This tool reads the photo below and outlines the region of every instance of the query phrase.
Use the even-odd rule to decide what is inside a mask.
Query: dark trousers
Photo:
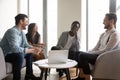
[[[9,54],[5,57],[5,61],[8,62],[12,63],[13,68],[12,66],[13,74],[13,80],[20,80],[21,78],[21,73],[22,65],[24,61],[24,57],[26,60],[26,74],[28,75],[32,75],[33,74],[32,65],[33,58],[32,54],[28,54],[24,55],[23,53],[11,53],[13,54]]]
[[[90,71],[89,63],[93,65],[94,65],[98,56],[98,54],[92,54],[84,52],[79,51],[81,52],[79,52],[78,64],[78,68],[82,68],[84,73],[87,74],[91,74],[91,69]]]
[[[73,60],[78,61],[80,52],[76,51],[69,51],[68,58],[68,59],[72,59]]]

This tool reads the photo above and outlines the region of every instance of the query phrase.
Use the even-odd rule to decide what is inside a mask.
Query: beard
[[[23,26],[23,30],[26,30],[26,26]]]
[[[27,24],[23,24],[22,27],[23,30],[27,30],[26,29]]]
[[[108,25],[110,24],[106,25],[105,24],[104,29],[109,29],[110,25]]]

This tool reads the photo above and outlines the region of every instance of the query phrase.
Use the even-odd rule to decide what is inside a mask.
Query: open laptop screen
[[[68,50],[51,50],[50,52],[49,50],[48,63],[51,64],[64,63],[67,61],[68,57]]]

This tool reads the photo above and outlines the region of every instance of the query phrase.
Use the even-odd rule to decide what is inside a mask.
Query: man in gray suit
[[[77,33],[80,27],[80,23],[78,21],[74,21],[71,25],[71,30],[70,31],[66,31],[62,33],[58,41],[57,45],[51,48],[53,50],[69,50],[69,54],[68,58],[70,59],[77,60],[77,53],[75,52],[78,52],[80,47],[79,43],[79,39],[77,35]],[[59,70],[59,76],[61,77],[63,75],[63,71],[61,70]]]
[[[62,33],[58,41],[57,46],[59,49],[66,49],[70,51],[79,51],[80,46],[79,45],[79,39],[77,35],[77,33],[80,27],[80,23],[78,21],[74,21],[71,25],[71,30],[70,31],[66,31]]]

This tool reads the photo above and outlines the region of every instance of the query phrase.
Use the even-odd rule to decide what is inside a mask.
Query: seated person
[[[116,25],[117,18],[116,14],[112,13],[109,13],[105,15],[103,23],[105,25],[104,28],[105,29],[106,29],[104,33],[102,33],[97,44],[93,50],[88,52],[84,52],[80,51],[79,53],[78,66],[79,70],[80,68],[80,73],[81,72],[83,71],[82,75],[81,73],[80,74],[77,78],[71,80],[90,80],[90,76],[91,72],[89,65],[90,64],[94,65],[98,56],[107,51],[108,51],[119,48],[120,46],[120,33],[117,32],[115,28],[115,23]],[[83,75],[85,76],[82,76]]]
[[[79,43],[79,39],[77,35],[77,33],[80,27],[80,23],[78,21],[74,21],[71,25],[71,30],[70,31],[66,31],[62,33],[58,41],[57,45],[52,47],[51,50],[69,50],[69,54],[68,58],[70,59],[77,60],[77,56],[76,52],[79,51],[80,46]],[[59,71],[58,69],[59,73],[60,78],[62,76],[64,71],[60,70]]]
[[[36,23],[32,23],[28,25],[28,33],[26,35],[27,40],[29,44],[36,47],[40,47],[44,49],[45,48],[45,44],[43,43],[41,43],[41,38],[39,33],[38,32],[38,27]],[[35,61],[40,59],[44,59],[45,58],[44,54],[40,54],[44,52],[43,51],[39,54],[34,54],[33,56]]]
[[[70,59],[74,59],[75,60],[74,58],[77,58],[72,56],[72,54],[71,56],[72,52],[76,52],[79,51],[80,47],[79,43],[79,39],[77,35],[77,33],[80,27],[80,23],[78,21],[74,21],[71,25],[71,30],[69,31],[62,32],[62,33],[58,41],[57,45],[52,47],[51,50],[69,50],[69,57]]]
[[[7,62],[10,62],[12,64],[13,80],[21,80],[21,73],[22,65],[24,61],[25,58],[26,60],[26,71],[25,80],[39,80],[39,78],[35,77],[33,74],[32,62],[33,58],[33,54],[39,54],[37,53],[41,52],[42,49],[40,48],[30,46],[27,41],[24,33],[23,30],[27,28],[26,27],[28,23],[28,19],[27,15],[23,14],[19,14],[15,16],[15,26],[7,30],[4,35],[0,43],[0,47],[2,48],[5,58],[6,63]]]

